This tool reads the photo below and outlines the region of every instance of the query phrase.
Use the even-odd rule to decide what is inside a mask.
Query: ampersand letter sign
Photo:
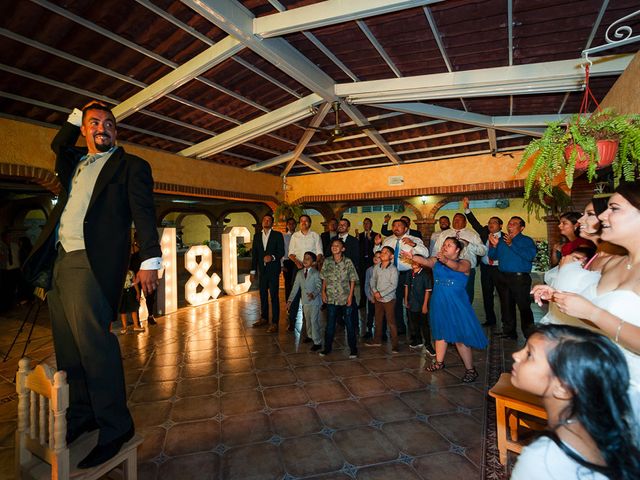
[[[195,306],[208,302],[211,298],[215,299],[220,295],[221,291],[218,287],[221,278],[215,273],[210,277],[208,272],[212,265],[212,253],[208,246],[202,245],[195,245],[190,248],[185,255],[185,267],[192,275],[185,285],[185,298],[190,304]],[[200,285],[202,287],[200,291],[197,290]],[[198,263],[198,256],[200,260]]]

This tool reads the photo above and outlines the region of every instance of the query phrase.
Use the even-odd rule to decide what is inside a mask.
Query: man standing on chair
[[[77,465],[81,468],[89,468],[103,463],[114,456],[134,434],[134,424],[126,403],[126,391],[120,350],[117,338],[109,332],[110,323],[115,319],[129,260],[132,220],[136,228],[142,263],[136,279],[145,293],[154,292],[158,283],[157,271],[161,266],[161,253],[158,238],[153,197],[153,181],[149,164],[141,158],[126,153],[122,147],[116,146],[116,120],[109,107],[102,102],[90,101],[82,111],[75,108],[51,144],[56,156],[56,173],[61,185],[58,201],[24,269],[32,280],[40,273],[52,271],[52,277],[39,275],[38,285],[48,287],[48,301],[58,370],[66,371],[70,389],[70,407],[67,413],[67,441],[71,443],[84,432],[99,428],[98,445]],[[86,138],[86,148],[74,147],[80,133]]]

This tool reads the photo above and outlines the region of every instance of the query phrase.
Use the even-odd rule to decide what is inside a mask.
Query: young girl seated
[[[513,354],[512,384],[517,388],[542,397],[548,417],[548,432],[523,450],[512,473],[511,480],[534,479],[636,479],[640,478],[640,451],[634,443],[630,422],[632,418],[630,401],[628,395],[629,373],[625,359],[619,348],[605,336],[582,328],[563,325],[543,325],[532,333],[523,349]]]

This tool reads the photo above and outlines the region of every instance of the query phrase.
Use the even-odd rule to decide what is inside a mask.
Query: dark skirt
[[[132,287],[123,290],[123,294],[120,301],[119,313],[126,313],[137,312],[140,306],[140,304],[136,297],[136,291],[134,287]]]

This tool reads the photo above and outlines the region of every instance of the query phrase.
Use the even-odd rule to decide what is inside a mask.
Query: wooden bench
[[[507,465],[507,451],[520,453],[523,446],[520,442],[518,428],[522,426],[532,430],[538,430],[546,426],[547,415],[542,403],[542,398],[520,390],[511,384],[511,373],[503,373],[495,385],[488,392],[491,397],[495,398],[496,404],[496,416],[499,457],[500,464]],[[532,422],[523,416],[535,417]]]

